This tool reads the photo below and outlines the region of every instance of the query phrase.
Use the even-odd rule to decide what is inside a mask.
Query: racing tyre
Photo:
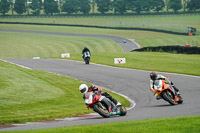
[[[170,93],[172,92],[167,91],[163,93],[162,96],[164,100],[168,102],[172,105],[176,105],[177,104],[174,100],[174,96]]]
[[[90,59],[91,58],[87,57],[83,60],[85,60],[85,64],[89,64]]]
[[[125,116],[127,112],[126,108],[123,106],[121,106],[120,109],[120,116]]]
[[[110,117],[110,114],[106,108],[105,105],[104,105],[101,103],[96,103],[95,105],[94,103],[93,109],[94,107],[94,111],[101,115],[102,117],[106,118]]]
[[[183,100],[181,96],[179,96],[179,99],[178,104],[182,104],[183,102]]]

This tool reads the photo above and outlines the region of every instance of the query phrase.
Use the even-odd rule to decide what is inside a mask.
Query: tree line
[[[80,13],[85,14],[94,13],[96,8],[99,13],[104,14],[110,11],[114,13],[124,14],[128,12],[140,13],[144,11],[149,12],[163,12],[165,9],[167,13],[171,8],[174,12],[177,12],[182,9],[184,12],[187,11],[191,11],[195,12],[196,10],[200,9],[200,0],[0,0],[0,13],[4,15],[10,11],[11,11],[12,15],[15,12],[20,15],[24,13],[28,14],[39,15],[43,12],[47,15],[49,14],[53,15],[55,13],[77,14]]]

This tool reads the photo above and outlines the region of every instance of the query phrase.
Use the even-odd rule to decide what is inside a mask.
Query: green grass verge
[[[158,71],[176,73],[177,73],[200,76],[200,68],[199,70],[200,62],[200,55],[195,55],[177,54],[167,53],[147,52],[131,52],[127,53],[119,53],[115,54],[109,53],[94,53],[91,57],[91,62],[99,64],[102,64],[112,66],[128,68],[135,69],[145,70],[154,71]],[[126,58],[126,64],[114,64],[114,58]],[[81,54],[72,54],[70,59],[83,61],[82,60],[81,58]]]
[[[185,46],[185,44],[189,44],[192,46],[200,46],[200,37],[199,35],[195,36],[189,36],[175,35],[163,33],[153,32],[147,31],[127,30],[118,30],[108,29],[88,28],[78,27],[58,26],[44,26],[28,25],[24,25],[4,24],[0,24],[0,29],[9,29],[28,30],[44,31],[55,32],[71,33],[90,34],[95,34],[108,35],[119,36],[131,39],[135,39],[135,41],[139,43],[142,47],[151,46],[161,46],[178,45]],[[41,37],[44,35],[40,35]],[[8,41],[6,40],[4,39],[4,41]],[[10,35],[9,35],[7,36],[12,36]]]
[[[60,54],[68,52],[72,54],[70,59],[83,61],[80,54],[84,46],[88,46],[92,53],[91,61],[95,63],[116,66],[153,71],[163,71],[167,72],[180,73],[200,76],[200,70],[198,69],[200,65],[199,55],[170,54],[169,53],[137,52],[123,53],[120,46],[114,42],[109,40],[96,38],[73,37],[63,36],[58,36],[38,34],[12,33],[4,32],[0,32],[0,37],[1,35],[0,42],[1,40],[0,58],[31,58],[35,56],[38,56],[42,58],[60,58]],[[123,57],[127,58],[127,63],[123,65],[114,65],[113,60],[117,57]],[[48,29],[55,28],[56,27],[51,27]],[[30,27],[27,28],[33,28],[32,26]]]
[[[110,133],[112,132],[119,133],[123,132],[128,133],[132,133],[136,132],[137,133],[164,133],[186,133],[190,132],[191,133],[195,133],[200,132],[200,128],[199,126],[200,120],[200,116],[189,116],[191,117],[187,117],[167,118],[152,119],[144,120],[130,121],[122,122],[118,122],[106,124],[89,125],[79,126],[66,127],[51,129],[36,130],[20,131],[11,131],[10,133],[59,133],[78,133],[76,132],[83,133],[91,132],[96,133],[102,133],[100,132],[106,133]]]
[[[35,121],[48,120],[56,118],[62,118],[66,117],[75,116],[82,114],[93,112],[93,111],[87,109],[82,98],[82,94],[79,91],[78,87],[83,82],[59,75],[36,70],[31,70],[20,67],[6,62],[0,61],[0,85],[1,83],[0,92],[0,124],[8,124],[30,122]],[[129,102],[121,96],[111,93],[111,95],[127,107],[129,106]]]
[[[43,58],[50,57],[56,57],[61,55],[61,53],[81,53],[84,46],[86,46],[90,48],[91,52],[95,51],[96,52],[122,52],[122,50],[120,46],[114,42],[115,41],[99,38],[78,37],[66,36],[47,35],[43,34],[34,34],[18,33],[0,32],[0,58],[26,58],[39,57]]]
[[[32,17],[26,16],[21,16],[15,17],[13,18],[12,16],[6,17],[1,18],[0,22],[23,22],[30,23],[28,22],[35,23],[42,23],[59,24],[88,25],[97,26],[118,27],[132,27],[141,28],[158,29],[167,30],[186,33],[186,28],[188,25],[196,28],[200,29],[200,23],[199,25],[200,19],[200,15],[198,14],[188,14],[186,15],[148,15],[142,16],[144,15],[138,16],[88,16],[84,17],[78,16],[79,17],[63,16],[42,16],[36,17],[30,16]]]

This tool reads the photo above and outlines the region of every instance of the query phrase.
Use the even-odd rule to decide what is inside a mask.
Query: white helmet
[[[79,87],[80,92],[83,94],[85,94],[88,90],[88,86],[85,84],[81,84]]]

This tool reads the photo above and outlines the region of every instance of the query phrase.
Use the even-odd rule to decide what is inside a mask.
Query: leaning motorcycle
[[[154,84],[154,89],[151,89],[151,91],[155,91],[155,95],[160,95],[160,97],[172,105],[181,104],[183,103],[183,100],[181,96],[179,94],[178,96],[175,90],[171,84],[166,84],[164,80],[156,80]]]
[[[88,51],[83,53],[83,58],[85,62],[85,64],[89,64],[90,60],[90,52]]]
[[[117,107],[114,103],[104,96],[100,95],[101,94],[96,94],[92,92],[88,92],[85,94],[86,100],[85,98],[85,103],[87,107],[93,109],[93,111],[97,112],[100,115],[105,118],[107,118],[113,115],[116,115],[125,116],[127,112],[126,108],[122,106]]]

